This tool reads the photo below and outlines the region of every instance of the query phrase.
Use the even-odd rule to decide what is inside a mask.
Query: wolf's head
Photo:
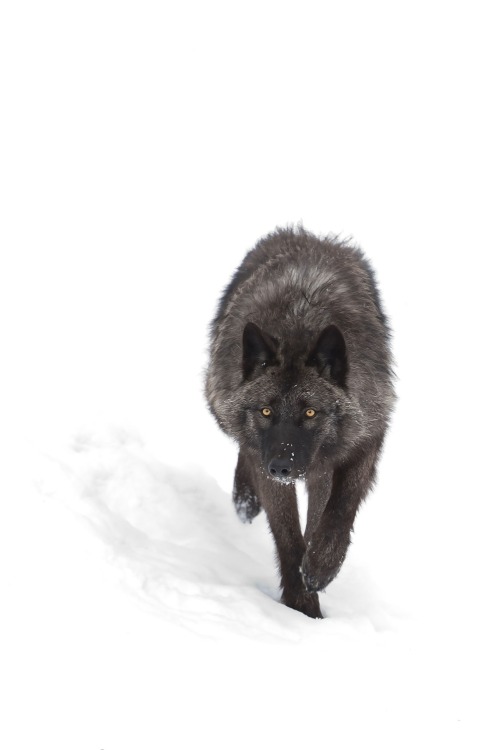
[[[346,388],[348,369],[346,345],[341,331],[334,325],[329,325],[317,336],[304,335],[282,343],[250,321],[244,328],[242,343],[242,386],[226,406],[235,410],[232,421],[237,427],[234,431],[242,447],[257,459],[262,470],[275,480],[290,482],[305,475],[319,451],[325,457],[333,458],[342,442],[341,429],[347,402]]]

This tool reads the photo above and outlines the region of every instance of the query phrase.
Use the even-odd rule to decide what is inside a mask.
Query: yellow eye
[[[270,408],[266,407],[265,407],[261,409],[261,411],[262,415],[266,417],[270,417],[272,412]]]
[[[305,413],[307,418],[312,418],[316,415],[316,411],[314,409],[310,408],[308,409],[307,409]]]

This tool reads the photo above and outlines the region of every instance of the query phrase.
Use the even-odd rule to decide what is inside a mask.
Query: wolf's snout
[[[292,473],[293,466],[290,458],[273,458],[270,462],[268,466],[269,474],[275,478],[280,479],[284,479],[289,478]]]

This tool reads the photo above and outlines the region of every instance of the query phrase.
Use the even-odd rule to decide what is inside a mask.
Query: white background
[[[0,13],[1,136],[0,307],[2,336],[1,443],[5,463],[2,482],[3,708],[7,747],[126,749],[319,745],[331,747],[485,747],[485,483],[485,217],[486,195],[485,29],[482,2],[307,2],[299,3],[29,2],[5,2]],[[247,250],[274,226],[299,223],[317,234],[337,233],[360,244],[376,269],[393,329],[400,399],[381,467],[378,487],[358,516],[354,543],[344,569],[321,600],[329,619],[317,624],[279,605],[271,542],[262,517],[249,528],[237,526],[229,497],[236,451],[208,416],[202,396],[207,327],[222,289]]]

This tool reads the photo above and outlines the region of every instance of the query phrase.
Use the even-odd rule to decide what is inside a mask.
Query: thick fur
[[[206,397],[211,411],[223,431],[238,442],[240,450],[235,476],[233,500],[241,520],[251,521],[264,506],[276,544],[281,572],[282,599],[285,604],[312,617],[321,617],[317,592],[324,589],[337,574],[345,558],[357,509],[374,481],[376,467],[394,400],[388,326],[381,305],[373,272],[360,250],[333,239],[321,239],[301,229],[279,229],[258,242],[255,248],[248,253],[224,293],[211,328],[210,360],[206,380]],[[294,482],[299,478],[305,479],[308,495],[308,515],[304,536],[300,528]]]

